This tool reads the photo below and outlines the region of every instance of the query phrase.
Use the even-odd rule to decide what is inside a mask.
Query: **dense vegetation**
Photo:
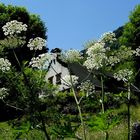
[[[50,64],[52,55],[47,53],[45,35],[45,28],[39,17],[31,15],[23,8],[10,6],[0,5],[1,18],[0,47],[0,106],[1,104],[0,113],[1,114],[0,121],[0,140],[16,140],[20,139],[37,140],[79,139],[80,140],[100,140],[104,139],[108,140],[134,140],[139,139],[140,116],[139,95],[139,62],[138,62],[140,54],[139,42],[140,28],[140,5],[138,5],[130,15],[130,21],[125,26],[118,29],[113,32],[109,32],[102,35],[98,41],[93,41],[86,43],[84,51],[70,50],[63,52],[59,51],[58,59],[67,64],[68,68],[73,64],[85,69],[88,75],[81,80],[77,75],[67,75],[61,78],[61,83],[68,87],[68,90],[59,92],[59,87],[51,84],[45,79],[47,72],[48,64]],[[26,48],[25,53],[30,54],[30,57],[21,59],[20,54],[21,50],[25,47]],[[25,19],[21,18],[21,14]],[[39,32],[35,28],[40,29]],[[9,57],[9,53],[13,58]],[[44,52],[43,55],[39,53]]]
[[[0,4],[0,31],[1,49],[4,45],[5,44],[14,45],[14,42],[15,44],[17,40],[9,37],[10,38],[5,38],[5,35],[3,34],[2,27],[8,22],[14,20],[16,20],[25,24],[29,27],[28,28],[27,32],[22,32],[20,36],[24,37],[25,38],[24,41],[25,41],[22,47],[15,48],[15,52],[20,62],[28,60],[28,61],[34,56],[34,52],[29,50],[28,47],[26,47],[29,40],[29,39],[37,37],[41,37],[45,39],[47,39],[46,33],[47,29],[44,24],[42,20],[41,20],[39,16],[32,14],[31,14],[23,7],[14,6],[10,5],[6,6],[4,4]],[[17,66],[18,66],[17,62],[15,60],[12,52],[10,48],[5,46],[4,51],[7,53],[5,54],[12,64],[14,64]],[[37,54],[43,53],[47,52],[47,48],[45,47],[42,48],[44,49],[36,51],[38,52]],[[1,53],[0,55],[2,55]]]

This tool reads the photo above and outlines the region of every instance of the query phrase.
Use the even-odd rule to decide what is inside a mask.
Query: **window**
[[[56,64],[55,58],[53,61],[54,64]]]
[[[49,83],[53,84],[53,75],[52,77],[48,78]]]
[[[56,75],[56,84],[61,84],[61,73],[60,73]]]

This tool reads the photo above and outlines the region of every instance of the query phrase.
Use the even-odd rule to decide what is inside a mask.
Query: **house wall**
[[[54,56],[52,60],[52,62],[48,72],[46,76],[46,80],[47,80],[51,77],[53,77],[53,81],[52,82],[55,86],[56,84],[57,81],[56,80],[56,75],[61,73],[61,78],[65,77],[64,76],[69,74],[68,68],[63,66],[58,62],[56,58],[56,54],[53,54]],[[60,84],[59,87],[60,90],[67,89],[68,87],[64,85]]]

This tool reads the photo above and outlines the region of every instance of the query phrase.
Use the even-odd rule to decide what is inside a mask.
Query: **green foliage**
[[[29,132],[30,130],[30,122],[29,121],[25,122],[24,120],[20,121],[21,120],[17,121],[19,120],[15,120],[12,125],[14,138],[15,139],[21,138],[23,134],[25,134]]]
[[[133,11],[131,13],[129,17],[129,22],[127,23],[126,24],[124,27],[123,33],[121,37],[120,38],[120,43],[124,45],[132,47],[134,49],[140,45],[140,39],[139,41],[140,35],[140,5],[137,5]]]
[[[100,98],[100,94],[95,92],[96,93],[92,93],[90,96],[86,97],[83,98],[81,104],[82,112],[84,113],[99,112],[101,107],[100,106],[100,101],[99,103]]]
[[[101,131],[107,131],[111,129],[120,122],[122,118],[122,116],[119,116],[115,110],[107,110],[105,113],[99,114],[90,118],[90,121],[87,122],[88,126],[90,126],[92,130]]]
[[[79,125],[72,123],[71,116],[72,115],[67,115],[69,116],[64,116],[61,118],[59,123],[52,124],[50,127],[50,133],[54,140],[55,139],[59,139],[57,138],[61,139],[64,139],[66,137],[72,138],[76,137],[75,134],[76,131],[79,126]]]
[[[10,126],[9,125],[7,122],[2,122],[4,123],[0,123],[0,140],[8,140],[21,139],[36,140],[42,140],[44,139],[44,135],[40,130],[36,129],[28,130],[28,123],[25,123],[25,122],[21,125],[23,126],[16,126],[16,128],[14,128]]]
[[[29,30],[28,28],[27,36],[28,38],[41,37],[47,39],[46,34],[47,29],[44,24],[42,20],[41,20],[39,15],[30,14],[29,20],[27,26],[28,24]]]
[[[140,46],[140,38],[139,40],[140,36],[140,5],[138,4],[130,14],[129,18],[129,22],[124,25],[122,36],[119,39],[119,41],[121,45],[126,45],[124,46],[131,47],[133,49],[135,49]],[[134,62],[134,66],[136,70],[136,72],[139,71],[140,66],[139,63],[140,58],[139,57],[135,57],[135,60],[132,62]],[[135,73],[137,74],[136,77],[135,84],[138,88],[139,86],[139,82],[140,84],[139,79],[140,75],[139,73]]]
[[[0,123],[0,140],[12,140],[13,138],[12,127],[9,126],[8,123],[4,122],[2,123]]]

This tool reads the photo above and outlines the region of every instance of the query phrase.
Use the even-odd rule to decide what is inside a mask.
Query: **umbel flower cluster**
[[[4,100],[3,99],[8,95],[8,89],[7,89],[3,87],[4,88],[0,88],[0,99]]]
[[[112,51],[110,55],[108,57],[108,64],[112,66],[113,66],[118,63],[122,61],[127,60],[130,58],[131,60],[131,57],[137,52],[133,50],[129,47],[124,46],[120,46],[120,48],[118,50]]]
[[[17,20],[13,20],[11,21],[6,23],[2,28],[5,36],[10,35],[19,34],[23,31],[26,31],[27,29],[27,25],[22,23],[23,22],[18,22]]]
[[[64,86],[65,85],[69,87],[74,86],[77,84],[78,84],[78,80],[79,78],[77,76],[73,75],[68,75],[64,76],[61,80],[61,82]]]
[[[88,57],[87,56],[87,60],[84,62],[84,66],[88,67],[86,68],[91,70],[94,69],[98,69],[102,67],[103,67],[103,65],[107,59],[106,53],[105,55],[106,49],[104,47],[104,43],[100,43],[98,42],[96,43],[92,46],[89,48],[88,49],[86,53]]]
[[[41,54],[37,57],[33,57],[30,62],[29,64],[31,67],[39,69],[46,68],[48,67],[49,60],[51,60],[51,55],[48,53],[43,53],[45,54]]]
[[[136,52],[129,47],[123,46],[121,46],[119,51],[116,52],[116,56],[122,60],[126,60],[130,57],[132,57],[135,53]]]
[[[9,36],[19,34],[23,31],[27,31],[27,25],[22,23],[23,22],[19,22],[16,20],[12,20],[14,21],[7,22],[2,28],[5,36],[11,35]],[[33,38],[29,40],[27,47],[31,48],[29,49],[32,50],[42,50],[42,48],[46,46],[46,40],[39,37],[37,37],[35,38],[33,40]]]
[[[140,46],[139,46],[134,53],[135,53],[136,56],[140,56]]]
[[[103,67],[108,65],[113,66],[117,63],[121,62],[119,57],[114,55],[115,54],[111,55],[108,55],[111,51],[110,47],[106,47],[106,43],[112,43],[117,40],[116,39],[115,34],[112,32],[106,32],[108,33],[104,33],[101,37],[98,42],[96,42],[91,46],[88,48],[86,53],[87,55],[87,59],[84,63],[84,66],[88,67],[86,68],[90,70],[94,69],[98,69],[97,70]]]
[[[80,91],[84,91],[85,92],[87,97],[95,91],[95,86],[93,85],[94,84],[89,81],[91,80],[87,80],[83,82],[82,82],[79,87],[80,89]]]
[[[35,37],[37,38],[31,39],[29,41],[27,47],[31,48],[29,49],[32,50],[42,50],[42,48],[46,46],[46,40],[39,37]]]
[[[106,43],[112,43],[117,40],[116,39],[115,33],[111,32],[107,32],[105,33],[101,36],[101,37],[99,41]]]
[[[3,72],[9,71],[11,66],[11,64],[8,59],[0,58],[0,70]]]
[[[75,62],[81,59],[82,59],[82,57],[79,51],[74,49],[70,49],[72,50],[69,50],[66,52],[61,56],[64,61],[69,62]]]
[[[114,78],[118,80],[118,81],[122,81],[121,80],[125,82],[127,82],[131,80],[133,73],[134,72],[128,69],[123,69],[121,70],[120,70],[116,73],[114,74]]]
[[[109,56],[108,59],[108,64],[112,66],[113,66],[121,61],[119,57],[114,55],[115,56]]]
[[[130,58],[135,54],[137,56],[139,56],[140,54],[140,48],[137,48],[136,51],[131,49],[130,47],[122,46],[117,50],[111,50],[111,48],[110,47],[106,47],[105,43],[111,41],[110,43],[116,40],[115,35],[114,33],[110,32],[108,32],[103,35],[100,40],[93,45],[88,48],[86,54],[87,54],[87,58],[85,62],[84,61],[84,66],[86,66],[88,70],[97,69],[97,70],[103,67],[110,66],[114,66],[114,65],[119,63]]]

